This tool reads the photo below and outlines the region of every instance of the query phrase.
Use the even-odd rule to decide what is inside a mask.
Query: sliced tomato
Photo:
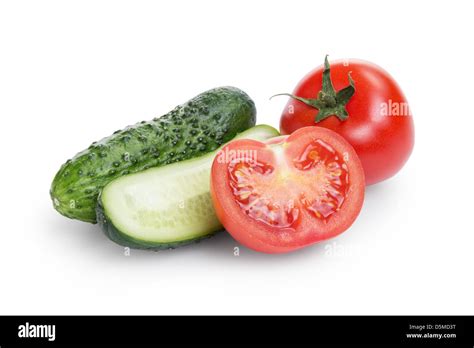
[[[311,126],[298,129],[291,135],[276,138],[265,143],[252,140],[236,140],[226,145],[213,161],[211,180],[211,194],[218,217],[226,229],[237,241],[254,250],[269,253],[280,253],[292,251],[333,237],[348,229],[358,216],[363,203],[365,186],[363,169],[360,161],[351,145],[337,133],[324,128]]]

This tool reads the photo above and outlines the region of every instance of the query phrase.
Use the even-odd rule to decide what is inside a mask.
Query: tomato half
[[[364,168],[367,185],[374,184],[392,176],[400,170],[408,159],[414,146],[414,126],[408,103],[402,91],[396,82],[385,70],[374,64],[360,60],[349,59],[336,61],[318,67],[305,76],[296,87],[291,98],[284,109],[280,121],[280,130],[282,134],[289,134],[302,127],[317,125],[333,130],[345,138],[355,148]]]
[[[319,127],[306,127],[298,130],[289,136],[280,137],[265,143],[252,140],[236,140],[226,145],[215,158],[212,166],[211,183],[211,194],[218,217],[225,228],[236,240],[248,247],[258,251],[269,253],[279,253],[292,251],[335,236],[349,228],[359,214],[363,203],[365,186],[363,169],[359,159],[351,145],[335,132]]]

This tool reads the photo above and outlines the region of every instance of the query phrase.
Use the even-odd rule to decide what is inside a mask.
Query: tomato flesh
[[[349,173],[341,155],[336,152],[331,146],[323,141],[319,139],[308,145],[300,157],[294,161],[295,168],[299,170],[306,181],[307,192],[313,193],[308,195],[304,192],[301,193],[300,199],[306,209],[314,213],[317,218],[326,219],[340,208],[343,203],[346,196],[349,183]]]
[[[345,230],[355,218],[360,210],[363,199],[363,170],[354,151],[347,142],[333,132],[315,127],[308,127],[294,135],[264,144],[255,152],[256,156],[237,156],[224,164],[214,161],[212,173],[211,190],[218,215],[227,230],[238,240],[257,250],[267,252],[282,252],[297,249],[311,243],[328,238]],[[247,142],[237,141],[227,145],[244,153]],[[250,240],[260,239],[257,244],[247,243],[246,233],[250,236]],[[343,148],[343,152],[333,146],[334,141]],[[355,209],[349,209],[344,205],[354,205]],[[337,215],[344,214],[343,220]],[[343,221],[337,227],[338,220]],[[352,175],[357,179],[352,182]],[[358,186],[355,191],[352,185]],[[265,245],[265,239],[270,243]]]

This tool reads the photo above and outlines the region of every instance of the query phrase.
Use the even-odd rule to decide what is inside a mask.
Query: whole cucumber
[[[61,166],[53,180],[50,192],[54,207],[58,212],[67,217],[96,224],[96,213],[97,197],[104,186],[116,178],[148,169],[196,157],[215,150],[224,143],[229,141],[239,133],[255,125],[256,121],[256,111],[254,103],[246,93],[234,87],[221,87],[204,92],[166,114],[151,121],[144,121],[116,132],[112,135],[92,144],[89,148],[81,152]]]

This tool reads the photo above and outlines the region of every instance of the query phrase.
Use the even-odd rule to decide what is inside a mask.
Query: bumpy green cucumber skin
[[[223,227],[215,231],[211,231],[206,235],[195,238],[166,243],[160,243],[134,238],[128,234],[124,233],[121,229],[114,225],[113,221],[107,216],[105,207],[99,194],[97,205],[97,217],[98,223],[102,230],[109,239],[122,246],[134,249],[141,249],[157,251],[168,249],[174,249],[183,246],[200,242],[201,241],[212,237],[219,232],[224,231]],[[236,138],[240,138],[242,139],[249,138],[263,141],[280,135],[276,129],[267,125],[258,125],[236,136]],[[215,154],[209,153],[210,154],[203,155],[211,158],[211,162]],[[258,136],[256,136],[256,132],[260,132]]]
[[[235,137],[239,133],[254,126],[256,122],[256,111],[254,103],[246,93],[234,87],[221,87],[204,92],[166,114],[151,121],[143,121],[116,132],[110,136],[92,144],[89,148],[79,153],[75,157],[63,164],[53,180],[50,192],[54,207],[58,212],[67,217],[93,223],[97,223],[96,212],[97,198],[102,188],[111,181],[121,176],[138,172],[151,168],[196,157],[215,150],[221,145]]]

